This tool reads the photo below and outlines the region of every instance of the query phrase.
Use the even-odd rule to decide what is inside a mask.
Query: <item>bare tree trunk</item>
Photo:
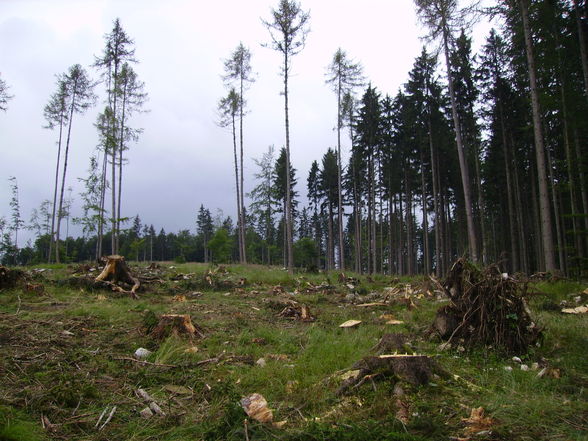
[[[558,198],[555,186],[555,179],[553,173],[553,167],[551,155],[547,150],[547,157],[549,173],[549,180],[551,187],[552,202],[554,207],[554,212],[556,232],[557,243],[559,258],[559,268],[566,274],[567,263],[565,257],[565,239],[563,236],[563,231],[561,223],[561,218]]]
[[[525,240],[524,237],[517,237],[515,226],[515,216],[513,192],[513,188],[511,180],[510,161],[509,151],[507,142],[505,122],[501,103],[498,103],[499,115],[502,139],[505,171],[507,192],[508,213],[509,225],[511,258],[510,259],[510,272],[515,272],[519,269],[518,242],[521,240]]]
[[[345,270],[343,224],[343,214],[342,191],[342,171],[341,148],[341,130],[342,126],[341,103],[341,77],[339,74],[337,94],[337,107],[338,111],[337,124],[337,157],[338,173],[337,177],[338,197],[338,239],[339,261],[339,270]]]
[[[578,0],[574,0],[574,7],[577,25],[578,35],[580,47],[580,53],[582,65],[584,84],[584,90],[586,99],[588,99],[588,54],[586,38],[586,33],[585,26],[582,21],[581,10]]]
[[[122,93],[122,105],[120,127],[120,139],[118,153],[119,158],[118,163],[119,172],[118,175],[118,195],[117,204],[116,227],[116,244],[117,254],[120,247],[120,235],[121,213],[122,180],[123,160],[123,155],[125,135],[125,116],[127,92],[126,89],[127,85],[126,81]]]
[[[57,215],[57,219],[56,240],[55,245],[56,263],[60,263],[59,249],[60,231],[61,221],[62,217],[63,203],[66,176],[68,161],[68,157],[72,123],[75,106],[75,92],[71,98],[72,100],[70,104],[70,114],[68,127],[68,131],[64,156],[64,163],[60,193],[59,204]],[[76,91],[77,85],[77,79],[73,85],[72,90]]]
[[[285,231],[287,246],[287,266],[289,274],[293,274],[293,222],[293,218],[291,198],[291,182],[290,171],[291,167],[290,152],[289,116],[288,97],[288,83],[289,67],[288,52],[284,50],[284,95],[285,119],[286,141],[286,205],[285,218],[286,220]]]
[[[239,223],[240,247],[240,261],[243,265],[247,263],[246,250],[246,234],[244,196],[243,153],[243,129],[244,107],[244,101],[243,94],[244,92],[243,77],[241,74],[240,79],[240,129],[239,127],[240,135],[240,198],[239,207],[240,219]]]
[[[541,115],[537,85],[535,64],[528,12],[528,0],[518,0],[520,5],[522,18],[529,75],[531,100],[532,104],[535,145],[537,169],[538,176],[541,229],[541,233],[544,252],[545,270],[551,272],[557,269],[555,258],[551,213],[549,198],[548,181],[546,171],[545,150],[542,129]]]
[[[463,189],[466,216],[469,247],[472,260],[477,262],[478,258],[477,239],[473,211],[473,203],[471,193],[471,188],[468,165],[465,156],[464,147],[461,132],[461,126],[457,110],[457,106],[453,82],[453,76],[449,52],[449,31],[446,23],[443,23],[443,42],[446,65],[447,73],[447,78],[451,103],[458,155],[462,185]]]
[[[100,182],[101,182],[100,192],[101,192],[100,196],[98,226],[97,231],[96,261],[98,261],[102,255],[103,236],[104,220],[105,204],[106,196],[106,186],[107,156],[108,158],[106,148],[105,148],[104,152]]]
[[[244,263],[243,257],[242,234],[241,223],[242,223],[241,190],[239,178],[238,159],[237,152],[236,131],[235,116],[233,113],[232,118],[232,132],[234,152],[235,183],[236,187],[237,211],[238,234],[239,250],[239,262]]]
[[[430,260],[430,253],[429,236],[428,232],[429,228],[428,222],[427,199],[425,181],[424,158],[424,153],[425,152],[421,151],[421,178],[422,210],[423,222],[422,226],[423,232],[423,245],[424,249],[423,258],[423,271],[425,275],[429,275],[431,271]]]
[[[49,249],[48,258],[48,263],[51,263],[52,257],[52,253],[55,240],[55,222],[57,202],[58,181],[59,175],[60,161],[62,140],[63,126],[63,114],[60,118],[60,123],[58,143],[58,150],[56,166],[55,175],[54,192],[52,210],[51,232]]]

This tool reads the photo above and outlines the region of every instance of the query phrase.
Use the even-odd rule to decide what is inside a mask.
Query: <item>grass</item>
[[[86,439],[175,440],[266,440],[423,440],[468,437],[466,421],[472,408],[483,407],[493,420],[489,433],[476,435],[475,440],[583,440],[588,428],[588,324],[584,316],[560,314],[560,302],[574,302],[586,286],[576,282],[540,282],[530,287],[532,316],[546,329],[542,344],[519,356],[530,366],[535,362],[558,371],[560,378],[537,378],[538,371],[521,371],[518,364],[485,348],[467,352],[439,350],[439,342],[423,337],[441,303],[434,298],[419,296],[423,280],[384,276],[368,277],[346,274],[361,280],[351,290],[337,273],[288,275],[283,269],[258,266],[227,266],[223,272],[217,270],[218,285],[208,286],[204,278],[212,267],[201,264],[168,264],[163,274],[164,283],[142,293],[139,301],[111,293],[73,288],[63,282],[72,274],[66,265],[54,266],[44,273],[45,294],[26,292],[19,288],[0,292],[0,374],[4,380],[0,392],[0,440]],[[368,354],[385,332],[405,333],[413,352],[432,356],[448,375],[433,378],[431,384],[417,387],[405,384],[403,401],[409,409],[408,422],[397,420],[398,398],[393,393],[395,380],[367,382],[344,396],[337,396],[341,373]],[[173,336],[158,342],[148,334],[161,313],[187,314],[202,328],[206,338],[191,340]],[[413,285],[415,310],[398,300],[385,306],[356,307],[344,299],[353,290],[373,303],[372,293],[382,293],[384,287]],[[276,421],[287,421],[282,429],[250,420],[246,428],[239,400],[255,391],[265,396]],[[307,323],[277,316],[283,307],[279,299],[293,299],[308,306],[316,320]],[[134,393],[140,387],[148,391],[167,415],[144,420],[137,413],[146,406]],[[100,432],[94,427],[102,411],[118,406],[112,420]],[[145,364],[129,360],[139,346],[153,351]],[[350,318],[363,321],[358,328],[342,329],[337,326]],[[405,322],[394,326],[384,324],[383,313]],[[40,423],[42,415],[53,425],[45,431]],[[174,274],[191,274],[186,280],[172,281]],[[233,283],[245,278],[244,286]],[[173,296],[186,295],[186,301]]]

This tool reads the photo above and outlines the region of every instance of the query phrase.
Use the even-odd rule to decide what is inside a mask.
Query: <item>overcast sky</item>
[[[77,62],[87,68],[94,79],[99,75],[90,66],[104,48],[104,34],[111,32],[113,20],[119,17],[124,30],[135,42],[138,76],[146,85],[149,113],[134,116],[130,125],[145,129],[138,142],[132,145],[124,171],[123,196],[123,214],[130,217],[139,214],[143,222],[173,232],[186,228],[194,230],[196,211],[202,203],[215,215],[217,208],[234,217],[235,208],[232,142],[230,133],[215,124],[217,102],[226,92],[222,84],[223,62],[241,41],[251,50],[256,81],[247,93],[249,113],[245,121],[245,190],[249,192],[255,184],[253,175],[257,170],[252,158],[259,158],[272,143],[278,149],[285,143],[280,55],[261,44],[269,42],[269,35],[260,18],[269,19],[271,8],[278,4],[278,0],[160,0],[0,0],[0,72],[14,96],[6,113],[0,113],[0,216],[9,217],[9,175],[18,178],[22,216],[28,221],[31,211],[45,199],[52,199],[57,132],[44,129],[43,108],[56,88],[55,77]],[[336,146],[336,97],[325,81],[325,71],[338,47],[363,65],[366,78],[383,94],[395,95],[404,82],[423,44],[411,0],[304,0],[301,8],[310,11],[310,31],[305,49],[294,58],[290,90],[291,149],[293,165],[298,171],[298,192],[306,195],[306,180],[311,161],[320,160],[327,148]],[[74,118],[67,185],[74,187],[74,216],[80,214],[79,177],[85,177],[89,159],[97,144],[97,132],[93,125],[103,105],[101,101],[96,107]],[[346,158],[349,141],[344,137],[343,146]],[[98,85],[97,91],[103,100],[104,86]]]

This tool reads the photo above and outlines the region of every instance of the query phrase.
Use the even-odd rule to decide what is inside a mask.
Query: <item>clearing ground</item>
[[[0,440],[355,440],[585,440],[588,429],[588,316],[579,307],[588,303],[587,285],[571,281],[529,281],[528,302],[534,322],[543,328],[542,338],[525,353],[508,353],[488,346],[471,346],[457,339],[447,344],[431,331],[438,310],[451,302],[439,286],[428,279],[331,273],[289,275],[281,269],[256,266],[211,267],[204,264],[129,265],[141,282],[137,300],[127,293],[92,284],[102,269],[91,265],[28,267],[13,286],[0,286]]]

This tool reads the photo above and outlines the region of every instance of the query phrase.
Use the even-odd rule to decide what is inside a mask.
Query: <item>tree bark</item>
[[[56,166],[55,175],[54,192],[53,199],[52,212],[51,231],[50,242],[48,256],[48,263],[51,263],[52,256],[52,252],[55,239],[55,221],[57,202],[57,196],[59,176],[60,161],[62,140],[63,126],[63,113],[60,117],[60,123],[58,143],[58,149]]]
[[[537,171],[537,176],[539,188],[539,196],[541,227],[541,235],[543,244],[545,268],[546,271],[551,272],[557,270],[555,255],[553,235],[553,230],[549,198],[548,181],[546,170],[545,149],[543,137],[541,115],[537,85],[535,63],[528,11],[528,0],[518,0],[521,10],[529,76],[533,118]]]
[[[293,221],[290,171],[291,167],[290,152],[289,114],[288,97],[288,85],[289,65],[288,50],[284,50],[284,97],[285,119],[286,143],[286,208],[285,215],[286,223],[285,228],[287,255],[287,268],[289,273],[293,274],[293,229]]]

